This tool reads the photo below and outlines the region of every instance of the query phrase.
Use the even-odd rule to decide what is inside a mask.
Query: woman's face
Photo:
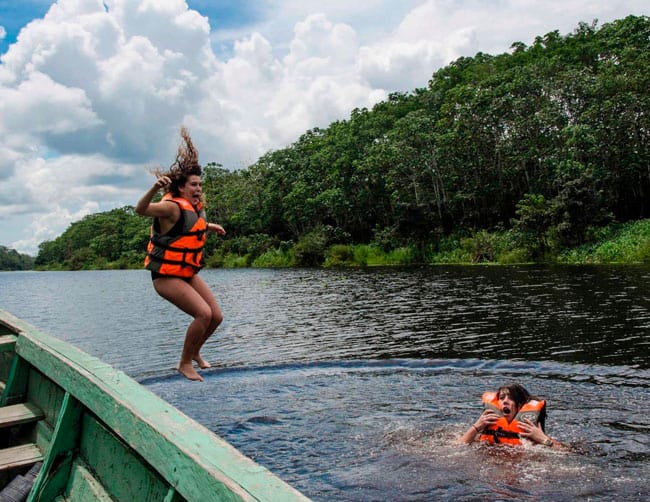
[[[190,202],[194,206],[198,205],[201,200],[202,190],[202,185],[200,176],[196,175],[188,175],[185,185],[179,187],[180,196],[184,198]]]
[[[500,390],[498,398],[498,406],[501,411],[508,422],[511,422],[514,418],[517,412],[517,406],[514,400],[510,396],[509,392],[506,390]]]

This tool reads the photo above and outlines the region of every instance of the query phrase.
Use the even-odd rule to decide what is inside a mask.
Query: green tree
[[[6,271],[17,270],[28,270],[33,268],[34,264],[34,258],[28,255],[20,253],[13,249],[8,248],[4,246],[0,246],[0,270]]]

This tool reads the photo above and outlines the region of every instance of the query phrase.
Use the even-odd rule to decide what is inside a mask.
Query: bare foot
[[[206,361],[199,355],[198,355],[192,359],[196,361],[200,368],[203,369],[211,368],[212,367],[210,363]]]
[[[196,371],[193,367],[191,363],[178,364],[180,365],[176,368],[180,373],[188,379],[194,381],[205,381]]]

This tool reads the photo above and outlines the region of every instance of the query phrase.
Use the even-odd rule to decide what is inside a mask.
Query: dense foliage
[[[72,224],[63,234],[54,240],[45,242],[40,245],[35,265],[40,268],[56,268],[77,270],[87,268],[130,268],[141,266],[143,259],[143,254],[149,235],[149,222],[135,214],[133,207],[128,206],[110,211],[86,216],[81,220]]]
[[[210,240],[211,265],[295,265],[399,263],[453,261],[543,261],[559,256],[562,251],[591,241],[600,227],[650,217],[650,71],[650,18],[633,16],[599,27],[581,23],[573,33],[562,37],[557,31],[536,38],[531,47],[517,41],[509,53],[493,56],[481,53],[457,60],[433,74],[427,88],[394,95],[370,109],[355,109],[348,120],[334,122],[328,128],[310,130],[289,147],[267,153],[247,169],[232,172],[216,164],[207,165],[204,182],[211,220],[221,222],[229,232],[225,240]],[[73,226],[57,240],[41,245],[37,264],[67,263],[72,267],[95,261],[131,263],[146,241],[146,223],[127,208],[87,219],[88,231]]]
[[[32,268],[34,264],[34,258],[28,255],[18,253],[17,251],[8,248],[4,246],[0,246],[0,270],[4,271],[13,270],[27,270]]]

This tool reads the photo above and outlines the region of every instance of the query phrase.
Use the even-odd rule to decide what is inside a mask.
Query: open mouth
[[[508,407],[504,407],[502,410],[503,414],[505,415],[509,415],[511,413],[511,409]]]

